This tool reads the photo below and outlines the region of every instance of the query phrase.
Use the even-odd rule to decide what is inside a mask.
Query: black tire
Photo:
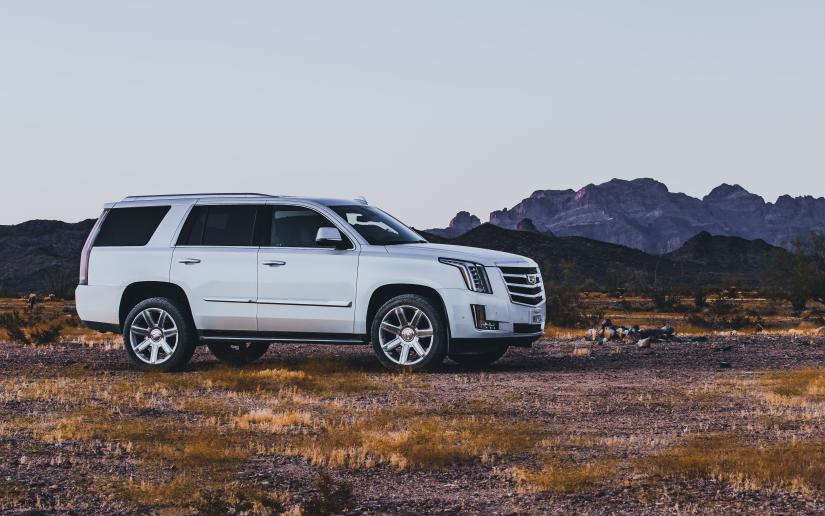
[[[149,371],[169,372],[182,370],[189,362],[196,348],[196,332],[188,312],[178,301],[163,297],[156,297],[141,301],[131,309],[124,322],[123,331],[124,347],[131,360],[142,370]],[[151,364],[140,358],[131,343],[133,324],[140,315],[139,326],[148,325],[142,314],[148,310],[156,312],[160,310],[166,313],[171,319],[177,331],[175,346],[172,353],[161,363]]]
[[[462,366],[475,368],[488,366],[500,359],[508,350],[508,346],[505,345],[496,350],[475,354],[452,354],[448,357]]]
[[[440,366],[446,356],[448,337],[448,329],[443,313],[428,298],[414,294],[405,294],[392,298],[381,306],[376,313],[371,326],[370,335],[374,351],[378,359],[385,368],[396,371],[426,371],[435,369]],[[432,333],[431,337],[422,337],[422,347],[426,342],[430,343],[422,359],[416,355],[417,359],[415,363],[404,365],[395,362],[388,357],[381,345],[381,323],[390,312],[394,312],[398,308],[409,313],[419,309],[427,317]]]
[[[208,348],[217,359],[231,365],[240,367],[248,364],[262,357],[267,351],[269,347],[269,343],[256,343],[247,342],[237,344],[215,343],[206,344]]]

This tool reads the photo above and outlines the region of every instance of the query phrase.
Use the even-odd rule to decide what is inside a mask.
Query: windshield
[[[400,222],[379,209],[371,206],[359,205],[330,206],[330,208],[355,229],[371,245],[390,245],[427,242],[422,237]]]

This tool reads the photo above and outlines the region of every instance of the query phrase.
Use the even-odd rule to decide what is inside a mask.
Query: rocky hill
[[[653,254],[665,254],[676,250],[695,235],[704,231],[712,234],[763,240],[775,246],[787,246],[798,237],[808,235],[812,230],[825,231],[825,198],[781,196],[775,203],[766,202],[761,196],[750,193],[740,186],[723,184],[702,199],[669,191],[666,185],[652,179],[621,180],[615,179],[599,185],[589,185],[579,190],[539,190],[513,207],[491,212],[489,223],[508,229],[522,228],[527,218],[538,232],[549,232],[558,236],[580,236],[635,248]],[[429,230],[435,235],[454,237],[479,225],[457,224],[449,230]],[[472,215],[464,211],[460,220],[471,220]]]
[[[71,292],[76,284],[79,270],[79,260],[84,242],[95,221],[91,219],[76,223],[69,223],[51,220],[34,220],[11,226],[0,226],[0,289],[13,294],[32,292],[66,294]]]
[[[540,228],[528,218],[520,219],[515,226],[519,229],[507,229],[488,223],[477,225],[477,220],[466,214],[459,218],[453,226],[458,236],[448,238],[443,235],[424,233],[432,241],[500,250],[529,256],[537,261],[548,279],[582,284],[589,281],[592,286],[612,287],[688,286],[700,283],[716,284],[739,283],[745,286],[755,286],[765,265],[776,253],[784,251],[762,240],[748,240],[737,237],[713,236],[707,232],[702,232],[687,240],[683,246],[670,253],[656,255],[626,246],[575,236],[556,236]],[[73,224],[58,221],[35,220],[12,226],[0,226],[0,290],[13,294],[32,292],[70,294],[76,284],[81,250],[94,221],[88,220]]]
[[[628,247],[580,237],[559,237],[528,231],[509,230],[487,223],[449,240],[432,234],[427,236],[433,241],[452,244],[486,248],[525,255],[535,260],[540,266],[547,281],[572,283],[580,285],[587,283],[592,287],[611,289],[619,287],[634,289],[648,289],[652,287],[689,287],[699,285],[727,286],[735,283],[746,289],[758,287],[761,273],[773,257],[784,250],[761,241],[750,241],[735,237],[718,236],[702,233],[689,240],[683,248],[666,255],[654,255]]]

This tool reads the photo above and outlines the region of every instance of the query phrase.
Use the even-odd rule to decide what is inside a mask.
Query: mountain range
[[[93,218],[76,223],[69,223],[51,220],[32,220],[20,224],[0,227],[0,289],[8,293],[51,292],[61,295],[71,294],[78,281],[80,255],[86,238],[94,224]]]
[[[598,185],[590,184],[579,190],[538,190],[514,206],[489,213],[489,223],[503,228],[537,232],[555,236],[579,236],[638,249],[650,254],[664,254],[675,251],[697,234],[704,232],[715,235],[735,236],[751,240],[759,239],[776,246],[789,247],[795,239],[807,236],[812,230],[825,232],[825,198],[780,196],[775,203],[771,203],[737,185],[721,184],[701,199],[670,191],[666,185],[653,179],[613,180]],[[446,238],[454,238],[482,224],[480,218],[463,210],[444,228],[426,230],[431,234]]]
[[[432,241],[500,250],[528,256],[538,261],[547,280],[580,284],[591,282],[612,287],[716,285],[735,283],[754,288],[764,267],[794,239],[813,230],[825,231],[825,199],[783,196],[772,204],[736,185],[721,185],[701,200],[669,191],[666,186],[649,178],[630,181],[615,180],[599,185],[590,185],[576,192],[569,190],[539,190],[512,208],[493,212],[487,224],[468,212],[459,212],[447,228],[422,232]],[[0,226],[0,291],[10,294],[37,292],[70,295],[76,285],[81,249],[95,220],[72,223],[49,220],[34,220],[11,226]]]
[[[773,262],[778,254],[787,252],[782,248],[771,245],[761,240],[748,240],[738,237],[712,235],[706,232],[697,234],[676,251],[656,256],[637,249],[581,237],[559,237],[536,232],[506,229],[485,222],[453,239],[422,232],[432,242],[485,248],[520,254],[532,258],[539,264],[546,281],[587,286],[591,289],[612,290],[621,287],[637,291],[655,288],[689,288],[699,285],[722,288],[733,285],[748,289],[758,289],[765,268]]]

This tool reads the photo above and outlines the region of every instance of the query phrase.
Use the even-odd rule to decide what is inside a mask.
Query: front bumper
[[[451,347],[449,351],[453,351],[452,343],[471,350],[476,346],[478,353],[488,346],[509,345],[528,345],[542,336],[546,320],[546,302],[533,306],[512,303],[506,291],[494,289],[494,294],[483,294],[464,289],[444,289],[439,291],[445,304],[450,325]],[[499,322],[499,330],[481,330],[476,327],[470,305],[484,305],[487,320]]]

